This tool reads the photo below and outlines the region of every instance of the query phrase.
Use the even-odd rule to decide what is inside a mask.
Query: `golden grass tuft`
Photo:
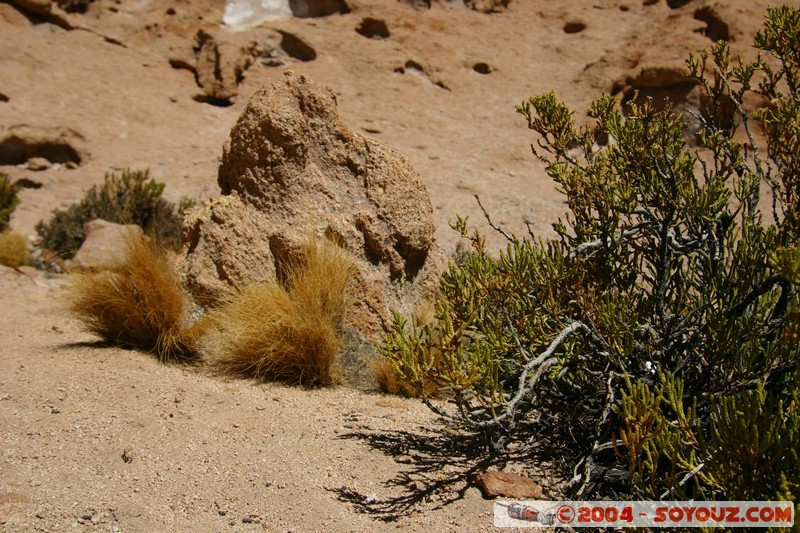
[[[214,325],[209,340],[209,362],[222,371],[267,380],[276,380],[308,386],[327,386],[336,383],[339,377],[336,370],[337,355],[342,342],[340,330],[347,306],[346,289],[353,273],[353,265],[344,251],[334,244],[325,241],[321,244],[311,243],[304,248],[303,261],[285,265],[286,283],[254,283],[223,298],[222,305],[209,313]]]
[[[126,242],[125,264],[118,268],[72,273],[70,277],[68,300],[70,308],[89,330],[111,343],[151,351],[163,362],[186,360],[194,355],[194,346],[198,336],[202,334],[201,322],[187,329],[187,306],[188,298],[174,269],[164,250],[152,240],[132,235]]]
[[[7,231],[0,234],[0,264],[14,268],[31,264],[31,256],[27,246],[27,239],[22,235],[15,232]]]

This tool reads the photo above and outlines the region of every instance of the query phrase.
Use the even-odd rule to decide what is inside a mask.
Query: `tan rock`
[[[239,93],[239,81],[247,68],[255,61],[259,44],[253,40],[244,39],[231,32],[224,32],[220,30],[201,29],[195,38],[197,42],[197,60],[194,66],[197,77],[197,82],[207,95],[218,100],[226,100],[235,96]]]
[[[43,157],[32,157],[27,162],[27,166],[29,170],[34,171],[41,171],[46,170],[50,168],[51,164],[49,160]]]
[[[11,3],[16,5],[26,11],[36,15],[48,15],[51,11],[51,4],[50,0],[12,0]]]
[[[23,164],[33,158],[44,158],[51,163],[82,163],[88,156],[83,135],[73,129],[64,127],[38,126],[26,124],[16,124],[5,129],[0,125],[0,164]]]
[[[506,9],[511,0],[473,0],[470,2],[473,9],[486,13],[500,12]]]
[[[86,237],[78,251],[69,263],[68,267],[70,271],[90,269],[113,268],[123,265],[125,258],[125,241],[130,237],[142,236],[143,232],[141,227],[137,225],[121,225],[100,219],[96,219],[86,223],[84,229]]]
[[[434,243],[431,201],[418,173],[403,155],[382,143],[349,130],[337,114],[335,93],[303,76],[287,73],[282,81],[258,90],[249,102],[232,131],[230,140],[224,147],[218,180],[223,195],[191,213],[184,224],[185,256],[181,265],[190,288],[201,301],[214,300],[227,285],[240,286],[250,280],[274,278],[283,260],[299,256],[302,247],[308,240],[327,238],[338,243],[351,253],[357,266],[353,288],[354,305],[349,320],[360,332],[371,336],[386,327],[392,309],[410,311],[419,299],[435,291],[437,277],[446,260]]]
[[[475,479],[476,484],[487,499],[491,499],[499,497],[511,498],[520,500],[525,499],[539,498],[542,494],[542,487],[534,481],[526,476],[500,471],[486,471],[478,474]]]

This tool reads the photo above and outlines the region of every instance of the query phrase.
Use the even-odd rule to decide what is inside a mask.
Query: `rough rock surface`
[[[392,308],[410,311],[419,298],[432,291],[445,259],[435,244],[431,201],[419,174],[402,154],[382,143],[351,131],[338,116],[334,92],[288,71],[282,80],[255,93],[232,130],[230,141],[225,144],[217,181],[223,194],[189,216],[183,227],[187,253],[183,265],[190,288],[201,301],[213,300],[227,285],[240,286],[249,281],[275,277],[285,259],[297,257],[306,241],[324,238],[337,242],[352,254],[357,268],[353,290],[354,310],[348,319],[362,334],[373,335],[385,327]]]
[[[11,3],[18,6],[24,10],[37,15],[48,15],[51,10],[51,4],[50,0],[13,0]]]
[[[441,5],[449,8],[468,7],[480,12],[489,13],[494,13],[504,11],[509,4],[511,0],[399,0],[417,9],[423,9],[430,8],[434,5]]]
[[[141,237],[143,232],[141,227],[135,224],[121,225],[100,219],[96,219],[86,223],[84,227],[86,237],[76,254],[69,262],[68,269],[73,271],[100,268],[113,268],[123,265],[124,259],[125,241],[130,237]]]
[[[478,474],[475,479],[476,484],[486,498],[491,499],[499,497],[503,497],[517,499],[529,499],[542,497],[542,487],[527,476],[500,471],[486,471]]]
[[[472,0],[470,3],[473,9],[487,13],[491,13],[503,11],[509,4],[511,0]]]
[[[13,165],[22,164],[33,158],[43,158],[52,163],[74,163],[79,164],[88,157],[83,136],[73,129],[64,127],[37,126],[25,124],[18,124],[5,128],[0,122],[0,165]]]
[[[219,30],[203,29],[198,32],[196,38],[198,50],[195,70],[198,83],[209,97],[219,100],[226,100],[238,94],[238,85],[246,69],[253,63],[258,52],[258,42],[254,40],[243,39],[241,34]]]
[[[289,0],[289,6],[294,16],[302,18],[315,17],[322,17],[339,13],[349,13],[350,9],[344,0]]]

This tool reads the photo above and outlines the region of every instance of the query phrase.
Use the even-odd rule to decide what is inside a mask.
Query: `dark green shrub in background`
[[[94,219],[103,219],[115,223],[140,225],[148,235],[154,237],[168,248],[179,249],[181,242],[181,213],[194,203],[188,200],[182,200],[178,206],[162,198],[165,185],[149,178],[149,171],[133,171],[126,169],[118,173],[106,173],[104,184],[90,188],[82,200],[64,210],[56,210],[48,223],[42,221],[37,225],[36,230],[42,238],[42,247],[55,253],[62,258],[71,258],[85,239],[84,224]]]
[[[17,195],[17,186],[9,181],[8,177],[4,174],[0,172],[0,231],[4,231],[7,227],[10,220],[11,215],[16,208],[19,202]]]
[[[762,60],[747,65],[733,59],[725,42],[687,61],[689,73],[709,95],[696,150],[686,147],[683,120],[669,110],[659,111],[649,103],[632,104],[623,118],[613,97],[600,96],[587,111],[594,125],[576,130],[571,111],[551,93],[534,97],[517,107],[539,139],[533,150],[568,201],[569,215],[554,225],[559,237],[549,240],[508,236],[508,248],[496,260],[484,250],[480,235],[468,233],[466,219],[452,225],[474,244],[467,259],[443,275],[434,326],[409,326],[399,314],[380,348],[399,378],[415,386],[428,406],[499,453],[530,449],[550,457],[570,482],[570,496],[743,500],[800,497],[800,347],[797,322],[800,261],[800,93],[800,9],[784,7],[769,10],[764,30],[756,36],[755,45],[776,60],[777,68]],[[764,94],[770,104],[752,116],[743,103],[746,93]],[[753,118],[764,125],[769,151],[761,153],[750,129]],[[437,402],[424,393],[433,382],[451,398],[447,403]],[[758,206],[761,194],[771,194],[771,212],[766,220]],[[746,145],[733,139],[738,128],[750,139]],[[608,136],[612,142],[598,149],[598,140]]]

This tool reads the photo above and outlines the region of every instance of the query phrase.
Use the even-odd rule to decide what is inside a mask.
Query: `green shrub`
[[[174,204],[162,198],[165,185],[149,178],[149,171],[133,171],[126,169],[119,174],[107,173],[103,184],[89,189],[82,200],[64,210],[56,210],[47,224],[43,220],[35,227],[42,239],[42,247],[65,259],[73,256],[85,239],[84,224],[94,219],[103,219],[115,223],[140,225],[148,235],[154,238],[168,248],[177,249],[181,243],[181,213],[194,203],[183,199],[177,208]]]
[[[0,172],[0,231],[4,231],[7,227],[10,220],[11,215],[16,208],[19,202],[17,195],[17,188],[16,184],[10,182],[7,176]]]
[[[613,98],[601,95],[587,111],[594,124],[576,130],[572,112],[551,93],[533,97],[517,107],[539,139],[533,149],[568,202],[569,215],[553,225],[559,237],[549,240],[512,237],[498,260],[484,250],[481,235],[469,234],[465,218],[452,225],[473,243],[469,257],[443,274],[435,326],[408,329],[399,315],[379,349],[392,363],[395,374],[424,392],[423,377],[433,375],[450,389],[450,404],[423,397],[428,406],[499,453],[533,447],[562,467],[572,496],[747,500],[800,497],[800,345],[797,341],[798,292],[800,265],[800,194],[799,9],[783,7],[768,10],[765,29],[756,36],[755,45],[779,60],[777,69],[761,59],[749,65],[733,59],[725,42],[687,61],[688,73],[709,93],[697,149],[687,148],[682,131],[688,126],[669,109],[659,111],[649,102],[631,105],[624,118]],[[752,116],[742,102],[751,91],[768,97],[769,105]],[[750,129],[753,118],[763,123],[769,150],[762,155]],[[772,211],[766,221],[758,205],[763,191],[771,195]],[[747,146],[733,139],[737,129],[745,129]],[[608,136],[612,141],[599,149],[597,140]]]

